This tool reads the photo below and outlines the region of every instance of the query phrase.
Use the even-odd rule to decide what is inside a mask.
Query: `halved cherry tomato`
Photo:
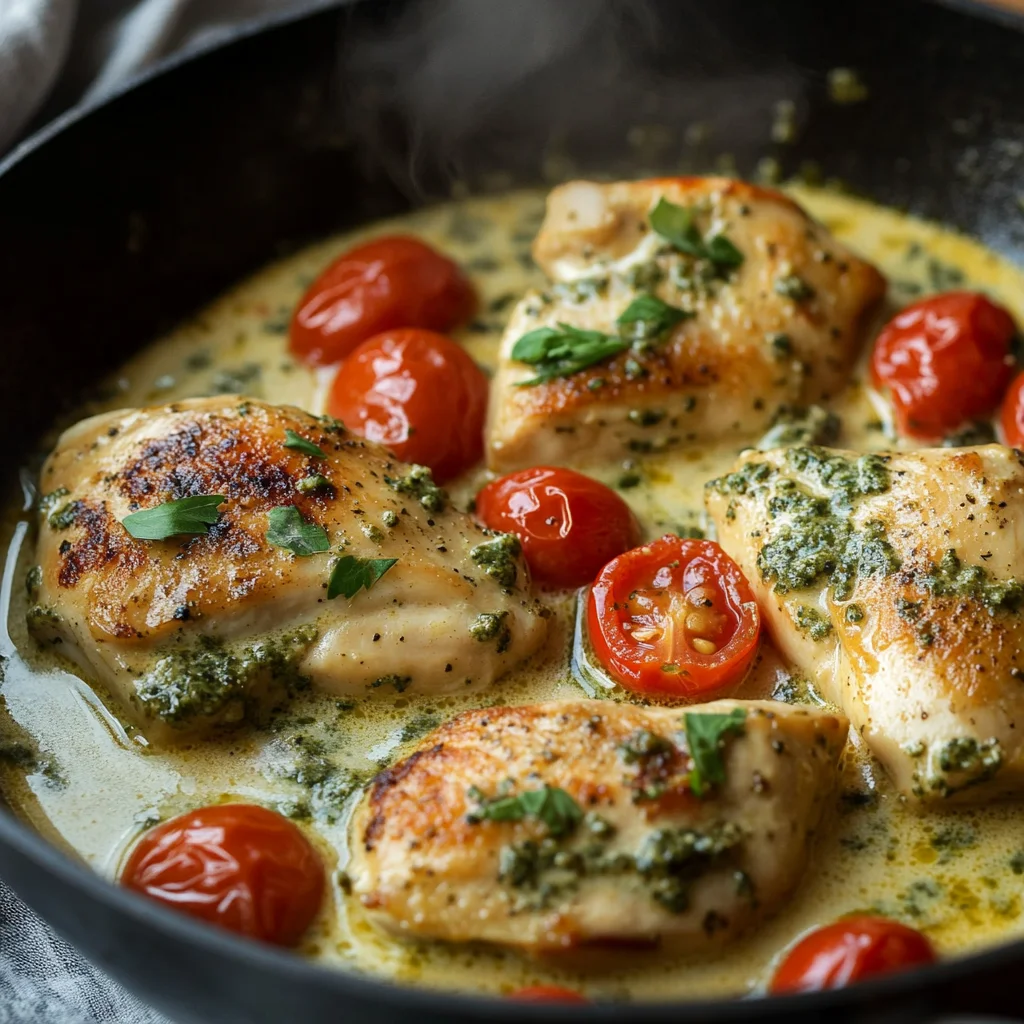
[[[470,318],[476,305],[474,289],[457,264],[416,238],[408,236],[390,236],[372,240],[341,255],[315,280],[296,308],[290,326],[290,346],[293,353],[309,363],[324,365],[343,360],[359,343],[380,332],[401,327],[418,327],[445,331]]]
[[[1019,449],[1024,449],[1024,373],[1020,373],[1012,382],[1004,398],[1001,414],[1001,424],[1004,440],[1006,444]]]
[[[483,432],[489,388],[487,378],[461,346],[442,335],[418,328],[383,332],[362,343],[339,368],[328,399],[328,411],[357,434],[388,446],[400,460],[428,465],[439,482],[450,479],[476,463],[483,455]]]
[[[856,914],[815,930],[799,941],[787,954],[778,968],[770,984],[770,991],[774,993],[811,991],[840,988],[866,978],[935,962],[936,954],[928,939],[919,932],[887,918]]]
[[[637,692],[683,696],[708,693],[741,681],[756,652],[761,626],[759,611],[742,571],[715,541],[685,540],[669,534],[652,543],[630,550],[609,562],[600,573],[591,590],[588,607],[589,638],[594,651],[609,673],[626,687]]]
[[[1010,313],[978,293],[950,292],[928,298],[903,309],[883,328],[874,346],[871,369],[874,386],[889,389],[899,432],[922,438],[937,438],[971,420],[987,416],[998,404],[1013,374],[1009,348],[1016,328]]]
[[[593,479],[568,468],[538,467],[517,472],[491,482],[480,491],[476,500],[476,514],[490,529],[517,534],[534,580],[554,586],[575,587],[591,582],[607,561],[639,543],[641,536],[639,525],[628,505],[613,490]]]
[[[167,821],[148,832],[131,853],[121,875],[122,884],[179,911],[246,936],[282,946],[296,945],[321,907],[325,882],[321,859],[299,829],[282,815],[255,805],[224,804],[202,808]]]
[[[586,998],[576,991],[557,986],[533,986],[520,989],[510,994],[507,998],[515,1000],[530,1002],[549,1002],[583,1004],[590,1002]]]

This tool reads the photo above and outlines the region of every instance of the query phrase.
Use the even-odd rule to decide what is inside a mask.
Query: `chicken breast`
[[[545,610],[531,597],[528,573],[514,537],[487,533],[450,504],[425,470],[397,462],[383,448],[346,433],[340,424],[293,409],[237,398],[211,398],[107,415],[84,421],[65,433],[42,471],[43,498],[31,623],[38,637],[58,641],[123,703],[147,732],[161,735],[236,721],[292,688],[310,683],[338,695],[411,690],[438,693],[487,685],[539,647],[546,633]],[[130,513],[199,494],[224,497],[216,521],[205,535],[139,541],[121,523]],[[325,550],[304,555],[301,535],[319,526]],[[327,587],[333,578],[342,592],[335,597]]]
[[[490,410],[488,445],[490,468],[502,472],[529,465],[559,463],[580,456],[604,459],[680,446],[710,438],[757,438],[786,411],[823,401],[844,388],[868,327],[885,293],[885,281],[874,267],[850,253],[785,195],[726,178],[670,178],[609,184],[576,181],[555,189],[549,196],[546,217],[534,244],[534,257],[553,282],[546,291],[529,293],[514,310],[504,336]],[[565,354],[564,374],[549,360],[525,364],[516,342],[545,327]],[[572,372],[585,353],[614,353]],[[578,329],[600,333],[597,338],[572,333]]]
[[[1001,445],[870,456],[813,447],[747,454],[732,474],[708,485],[707,502],[722,544],[748,575],[773,636],[785,656],[841,707],[905,796],[924,802],[982,800],[1024,790],[1024,455]]]
[[[777,908],[800,880],[810,840],[834,781],[848,725],[840,715],[771,702],[720,701],[683,710],[581,700],[471,711],[458,716],[426,738],[416,753],[378,776],[353,818],[350,872],[354,892],[373,921],[398,935],[461,942],[480,940],[541,954],[589,944],[666,942],[696,948],[734,938]],[[694,781],[695,763],[703,781]]]

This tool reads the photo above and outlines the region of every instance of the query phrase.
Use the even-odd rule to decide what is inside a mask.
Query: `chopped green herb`
[[[518,339],[512,349],[511,356],[514,360],[536,367],[538,375],[519,383],[520,387],[534,386],[559,377],[569,376],[620,354],[630,347],[631,341],[592,330],[585,330],[560,322],[557,328],[545,327],[536,329]]]
[[[656,340],[685,319],[693,317],[693,313],[667,304],[652,294],[646,293],[637,296],[617,319],[620,335],[636,342]]]
[[[469,627],[470,635],[479,642],[497,641],[497,653],[504,653],[511,644],[511,631],[506,622],[508,613],[504,611],[500,613],[480,613]]]
[[[694,763],[689,778],[691,789],[698,796],[702,796],[710,785],[723,783],[725,779],[725,767],[722,755],[725,737],[731,734],[743,734],[747,711],[739,707],[725,714],[713,713],[688,713],[684,715],[684,724],[690,756]]]
[[[799,605],[794,616],[795,625],[803,632],[807,633],[814,641],[819,642],[825,639],[832,633],[833,627],[832,622],[817,609],[806,605]]]
[[[401,477],[384,476],[385,482],[398,493],[407,494],[416,498],[421,506],[428,511],[439,513],[444,511],[448,496],[446,491],[434,484],[430,468],[420,465],[412,465],[407,473]]]
[[[494,579],[503,587],[510,588],[515,585],[518,574],[517,562],[522,550],[520,540],[513,534],[505,533],[471,548],[470,555],[472,560],[483,569],[484,573]]]
[[[802,302],[813,298],[816,293],[814,288],[795,272],[777,277],[774,283],[774,291],[778,294],[797,302]]]
[[[330,480],[321,474],[317,473],[297,480],[295,484],[296,489],[301,493],[309,493],[322,490],[327,490],[333,487]]]
[[[393,566],[398,560],[394,558],[374,558],[366,559],[344,554],[335,564],[330,575],[327,592],[328,600],[343,595],[350,600],[362,589],[370,590]]]
[[[293,505],[272,508],[268,513],[268,529],[265,534],[267,541],[276,546],[284,548],[300,556],[308,556],[329,550],[330,542],[327,533],[318,525],[306,521],[299,510]]]
[[[291,429],[285,429],[286,439],[283,447],[295,450],[311,457],[323,459],[327,457],[323,450],[313,443],[304,438]]]
[[[777,410],[769,430],[758,443],[757,447],[762,450],[799,445],[827,445],[835,443],[839,436],[841,428],[841,421],[837,415],[818,406],[800,407],[782,405]]]
[[[122,519],[122,524],[132,537],[143,540],[161,540],[180,535],[206,535],[209,526],[216,523],[219,518],[219,506],[228,500],[223,495],[199,495],[166,502],[158,506],[133,513]]]
[[[710,262],[719,273],[735,269],[743,263],[745,256],[723,235],[719,234],[702,237],[695,223],[695,211],[670,202],[662,197],[648,216],[652,229],[680,252]]]
[[[541,821],[547,828],[550,834],[556,838],[572,833],[583,819],[583,811],[573,797],[562,788],[545,785],[540,789],[523,791],[515,796],[503,796],[489,801],[475,788],[470,790],[470,796],[480,802],[470,813],[469,819],[474,822],[485,820],[500,822],[515,821],[531,818]]]
[[[623,761],[628,765],[639,763],[650,759],[662,754],[670,753],[676,751],[674,745],[664,737],[645,729],[638,729],[631,733],[617,748]]]

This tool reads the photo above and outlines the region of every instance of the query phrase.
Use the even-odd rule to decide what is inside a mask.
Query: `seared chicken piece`
[[[734,473],[708,485],[707,502],[723,546],[746,572],[776,642],[790,662],[814,680],[826,696],[841,706],[904,795],[923,801],[986,799],[1024,790],[1024,455],[997,444],[975,448],[939,449],[887,455],[865,455],[819,448],[797,448],[745,455]]]
[[[65,433],[42,471],[44,497],[37,556],[41,569],[31,621],[38,636],[54,639],[110,688],[148,732],[237,721],[267,697],[278,698],[290,687],[308,683],[340,695],[409,690],[439,693],[488,684],[539,647],[546,633],[544,611],[530,595],[528,574],[513,538],[489,534],[450,506],[425,471],[398,462],[381,447],[346,433],[340,424],[296,410],[233,397],[184,401],[160,408],[117,412],[84,421]],[[121,522],[134,511],[199,494],[226,498],[207,535],[135,540]],[[303,556],[268,540],[271,510],[290,506],[326,533],[331,550]],[[340,555],[351,572],[346,591],[366,580],[366,588],[330,599],[327,586]]]
[[[677,178],[603,184],[576,181],[556,188],[549,196],[546,218],[534,244],[534,257],[553,283],[545,292],[528,294],[515,309],[504,336],[490,410],[488,441],[490,467],[502,472],[523,466],[563,462],[574,457],[616,458],[628,451],[656,451],[709,438],[756,438],[777,420],[779,412],[823,401],[843,389],[871,320],[885,293],[885,281],[874,267],[851,254],[785,195],[726,178]],[[562,324],[635,340],[633,347],[577,372],[526,386],[545,368],[512,359],[516,341],[533,331]],[[638,297],[652,295],[675,309],[663,331],[648,301],[645,319],[620,326],[616,321]],[[652,229],[652,213],[663,200],[682,210],[656,222],[675,226],[675,244]],[[575,353],[581,352],[578,336],[568,340]]]
[[[591,944],[668,942],[681,948],[697,948],[738,936],[776,909],[801,878],[810,839],[832,787],[848,723],[839,715],[772,702],[719,701],[682,710],[583,700],[480,710],[461,714],[431,734],[411,756],[378,776],[354,816],[349,877],[371,920],[403,936],[460,942],[483,941],[540,953]],[[708,740],[698,761],[704,783],[693,783],[691,751],[702,735]]]

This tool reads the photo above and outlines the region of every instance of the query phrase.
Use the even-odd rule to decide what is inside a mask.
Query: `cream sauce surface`
[[[802,884],[785,911],[749,938],[709,958],[618,952],[589,961],[586,973],[567,963],[532,960],[491,950],[403,944],[377,933],[343,891],[347,819],[364,783],[380,768],[402,756],[434,725],[469,706],[525,703],[581,694],[612,696],[572,657],[575,598],[552,596],[556,625],[542,654],[486,692],[458,698],[392,697],[344,703],[318,695],[303,697],[270,728],[174,749],[153,750],[57,654],[40,650],[25,630],[25,573],[31,564],[32,539],[25,521],[34,496],[28,487],[24,503],[11,503],[4,530],[9,549],[1,594],[4,715],[0,715],[0,782],[11,805],[36,828],[111,879],[132,842],[153,823],[199,805],[228,799],[259,802],[292,815],[314,837],[332,870],[332,897],[304,950],[328,962],[417,984],[498,992],[537,982],[567,984],[606,999],[645,999],[740,994],[762,986],[775,956],[805,930],[853,910],[876,910],[926,931],[943,954],[955,954],[1024,934],[1021,898],[1024,869],[1023,810],[1013,805],[918,814],[902,806],[879,768],[854,741],[846,749],[838,806],[822,830]],[[459,261],[471,276],[482,300],[477,318],[456,336],[483,367],[492,367],[508,311],[526,288],[544,284],[530,257],[530,244],[543,216],[543,193],[520,192],[441,205],[325,241],[266,269],[127,362],[83,414],[207,394],[238,393],[322,412],[333,370],[311,371],[288,356],[286,341],[290,311],[319,270],[348,246],[379,233],[413,232]],[[1024,323],[1024,273],[968,238],[849,197],[797,187],[793,195],[842,240],[876,263],[890,277],[890,309],[932,291],[963,285],[991,293]],[[618,488],[640,517],[647,535],[706,526],[702,502],[703,483],[729,468],[738,452],[731,447],[686,450],[610,466],[578,467]],[[884,404],[861,383],[863,372],[831,407],[843,420],[840,445],[863,450],[897,447]],[[768,646],[738,696],[782,696],[791,691],[785,669]],[[464,506],[487,477],[480,468],[449,489]]]

